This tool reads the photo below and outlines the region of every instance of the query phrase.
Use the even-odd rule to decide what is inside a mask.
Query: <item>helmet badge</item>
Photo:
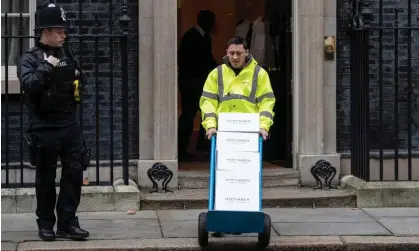
[[[61,13],[61,18],[62,18],[65,23],[66,21],[66,16],[63,9],[60,7]]]

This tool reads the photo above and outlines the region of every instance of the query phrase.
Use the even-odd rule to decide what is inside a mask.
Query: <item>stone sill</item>
[[[351,175],[346,175],[341,180],[341,184],[342,188],[347,188],[351,189],[356,193],[357,199],[357,207],[371,208],[380,207],[419,207],[419,181],[399,181],[367,182]]]
[[[139,210],[140,206],[140,191],[132,180],[129,185],[117,185],[121,183],[120,181],[113,186],[83,186],[82,191],[80,205],[78,209],[79,212],[99,212],[112,211],[125,212],[128,210]],[[15,188],[13,189],[1,189],[1,206],[2,214],[7,213],[34,213],[36,210],[36,197],[34,188]],[[59,187],[57,187],[57,198],[59,191]]]

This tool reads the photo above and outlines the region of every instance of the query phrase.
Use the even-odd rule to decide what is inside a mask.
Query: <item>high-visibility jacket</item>
[[[275,98],[270,82],[269,75],[264,69],[257,65],[257,62],[250,56],[245,66],[237,76],[233,69],[227,64],[222,64],[210,72],[204,85],[203,92],[200,101],[200,107],[202,114],[202,124],[206,131],[210,128],[217,128],[217,115],[221,112],[256,113],[260,113],[260,128],[264,129],[268,132],[273,123]]]

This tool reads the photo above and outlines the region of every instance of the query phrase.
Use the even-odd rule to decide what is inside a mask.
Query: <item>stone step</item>
[[[273,188],[263,188],[263,207],[266,208],[291,207],[349,207],[356,207],[356,195],[349,190],[342,189],[330,190],[313,190],[312,188],[302,187],[277,187]],[[140,198],[140,206],[141,210],[155,210],[178,209],[204,209],[208,208],[208,189],[179,189],[172,192],[162,193],[151,193],[147,190],[141,191]]]
[[[291,168],[286,168],[267,164],[263,171],[263,187],[268,188],[290,186],[298,186],[300,179],[300,172]],[[198,163],[193,165],[197,168],[182,168],[182,165],[179,166],[179,171],[178,175],[179,185],[181,189],[201,189],[208,188],[209,174],[209,163]]]

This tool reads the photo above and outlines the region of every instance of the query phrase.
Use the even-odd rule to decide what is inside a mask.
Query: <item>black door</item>
[[[266,0],[266,19],[268,20],[270,29],[270,36],[274,50],[274,66],[268,67],[268,70],[271,82],[276,98],[274,124],[271,129],[271,139],[264,144],[264,161],[277,162],[288,167],[292,167],[292,92],[291,88],[292,78],[292,49],[291,12],[292,14],[291,0],[282,1],[272,0]]]

